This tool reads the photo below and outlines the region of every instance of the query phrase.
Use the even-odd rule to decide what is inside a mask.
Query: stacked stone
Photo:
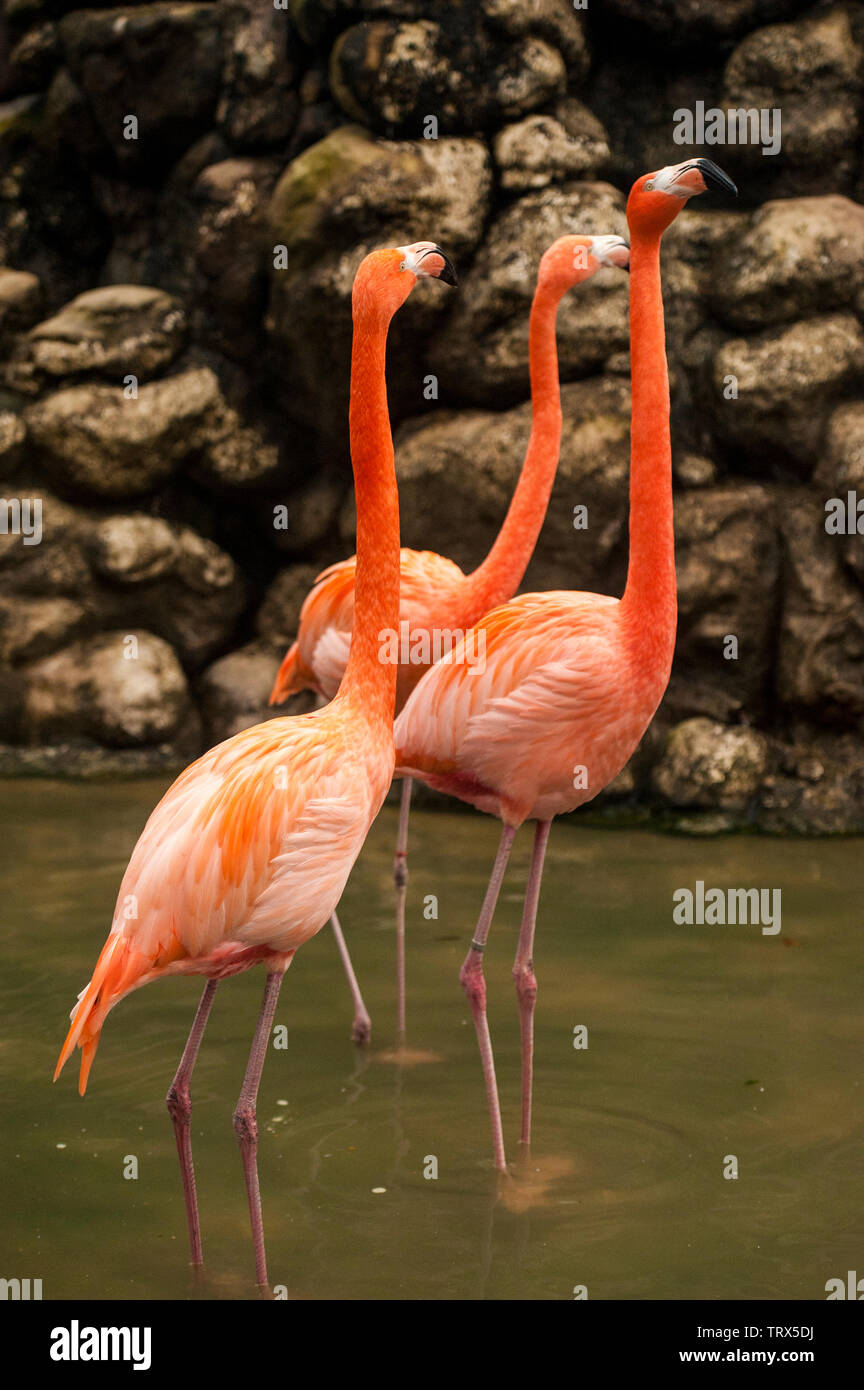
[[[864,308],[864,175],[861,138],[864,19],[860,5],[783,0],[532,0],[458,0],[432,9],[416,0],[234,0],[75,9],[64,0],[7,0],[3,42],[6,105],[0,109],[0,480],[8,533],[0,535],[0,770],[115,773],[167,766],[257,719],[312,577],[354,547],[346,416],[352,273],[368,249],[434,235],[460,267],[459,295],[416,292],[395,324],[388,367],[406,545],[435,548],[471,569],[488,550],[506,510],[529,433],[527,316],[540,254],[565,232],[623,232],[626,189],[638,174],[696,153],[716,158],[741,187],[736,206],[692,206],[665,238],[663,267],[673,404],[680,623],[672,685],[643,748],[597,809],[605,816],[660,815],[685,828],[853,829],[864,826],[864,534]],[[558,322],[565,426],[559,475],[526,587],[621,591],[626,571],[629,389],[626,282],[609,269],[565,299]],[[757,143],[711,143],[710,113],[734,108],[781,116],[776,153]],[[33,500],[41,499],[41,538],[22,533]]]

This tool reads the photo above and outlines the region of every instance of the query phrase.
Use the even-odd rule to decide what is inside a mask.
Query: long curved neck
[[[545,516],[559,458],[562,424],[556,336],[556,321],[560,295],[538,285],[532,304],[529,328],[529,352],[532,406],[531,433],[520,477],[503,524],[492,548],[484,561],[467,579],[472,606],[481,614],[510,599],[519,587],[534,550]]]
[[[399,632],[400,546],[398,500],[385,377],[386,342],[389,323],[385,318],[369,322],[364,318],[355,321],[352,351],[349,419],[351,454],[356,490],[357,533],[354,614],[350,653],[339,696],[350,702],[368,721],[381,722],[392,730],[395,707],[397,664],[381,661],[382,631]]]
[[[630,278],[631,291],[630,310],[632,399],[629,542],[629,568],[621,607],[638,648],[654,661],[671,661],[676,621],[676,586],[674,549],[670,424],[670,403],[660,271],[660,234],[642,235],[631,229]]]

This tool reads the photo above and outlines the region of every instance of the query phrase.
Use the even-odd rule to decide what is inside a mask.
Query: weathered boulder
[[[166,168],[212,120],[218,99],[223,65],[220,5],[159,0],[155,3],[115,9],[76,10],[60,21],[61,42],[69,69],[86,97],[96,123],[120,167]],[[128,116],[137,118],[137,136],[129,138]]]
[[[43,452],[63,486],[79,490],[82,495],[114,499],[146,493],[167,479],[177,465],[199,446],[221,403],[217,377],[208,369],[195,369],[141,386],[136,398],[126,398],[123,389],[112,386],[86,385],[62,389],[27,409],[26,420],[34,445]]]
[[[177,557],[178,543],[176,529],[162,519],[141,514],[111,516],[96,523],[90,541],[90,550],[94,571],[102,577],[121,585],[145,583],[161,577],[172,570]]]
[[[113,235],[98,207],[89,178],[61,140],[56,140],[45,132],[46,115],[41,102],[31,96],[29,103],[33,107],[22,120],[3,118],[2,195],[0,199],[0,262],[38,276],[48,303],[58,304],[98,282],[101,268]]]
[[[113,516],[97,523],[89,540],[89,551],[95,573],[103,583],[99,593],[100,610],[106,623],[145,628],[172,643],[188,670],[197,670],[229,642],[246,599],[246,586],[233,558],[209,539],[188,528],[141,514]]]
[[[423,133],[425,120],[433,114],[441,133],[453,134],[476,129],[486,129],[504,119],[513,119],[542,106],[564,93],[567,73],[560,51],[534,33],[506,44],[492,43],[482,29],[472,28],[458,31],[427,18],[411,21],[367,20],[341,33],[333,48],[330,61],[330,87],[339,106],[350,118],[377,129],[415,136]]]
[[[760,797],[759,823],[767,832],[783,834],[860,834],[864,828],[864,763],[862,763],[860,741],[854,736],[802,730],[793,741],[778,743],[776,755],[776,767],[764,779]]]
[[[503,128],[494,139],[494,158],[499,169],[502,189],[523,192],[579,177],[594,177],[610,158],[608,138],[602,125],[583,104],[572,99],[559,104],[554,115],[536,114]]]
[[[686,493],[675,501],[676,565],[678,580],[678,633],[673,675],[663,708],[675,722],[695,714],[729,722],[744,712],[757,719],[764,714],[770,693],[774,636],[781,598],[778,526],[772,493],[764,486],[736,482]]]
[[[785,580],[777,656],[776,682],[778,701],[790,712],[830,726],[859,729],[864,707],[864,591],[842,571],[844,537],[826,534],[824,500],[808,491],[796,490],[783,499],[782,514]]]
[[[140,496],[164,484],[179,466],[188,462],[204,485],[222,488],[244,488],[267,484],[279,474],[278,448],[265,441],[254,426],[247,425],[223,397],[218,378],[210,368],[192,368],[173,376],[142,385],[136,396],[128,397],[125,388],[89,384],[67,388],[48,396],[27,409],[25,418],[34,446],[43,453],[60,486],[83,496],[113,500]]]
[[[813,476],[814,485],[823,490],[824,502],[840,498],[845,505],[848,532],[848,493],[854,493],[856,506],[864,497],[864,402],[856,401],[839,406],[830,417],[822,457]],[[864,586],[864,539],[856,527],[856,532],[834,538],[840,545],[846,563]]]
[[[234,146],[241,148],[258,148],[282,144],[290,135],[296,119],[299,103],[297,91],[298,64],[293,55],[294,37],[285,20],[284,8],[256,4],[254,0],[231,0],[226,6],[226,36],[228,55],[216,119]]]
[[[274,715],[283,715],[285,710],[269,710],[267,702],[281,659],[268,644],[253,642],[218,660],[205,670],[199,680],[198,689],[205,734],[208,746],[221,741]]]
[[[206,166],[194,179],[189,205],[172,224],[180,245],[177,251],[191,260],[189,278],[198,307],[204,311],[208,336],[232,358],[260,352],[260,322],[266,306],[268,266],[272,264],[272,237],[268,235],[267,208],[281,167],[276,160],[248,157],[224,159]]]
[[[637,23],[665,41],[680,45],[730,36],[793,14],[804,6],[808,0],[724,0],[721,5],[714,0],[606,0],[605,8],[612,14]]]
[[[436,337],[430,350],[430,364],[442,382],[442,399],[492,405],[515,401],[528,395],[528,335],[530,307],[541,257],[552,241],[566,234],[626,234],[622,195],[607,183],[577,182],[532,193],[507,208],[492,224],[444,329]],[[558,346],[560,374],[564,381],[599,370],[610,357],[629,348],[627,275],[608,267],[566,295],[558,313]]]
[[[36,598],[73,596],[77,599],[89,587],[90,573],[83,542],[86,526],[86,514],[61,500],[39,485],[34,485],[32,478],[24,477],[17,483],[16,492],[20,510],[16,528],[0,533],[0,568],[4,593]]]
[[[448,138],[432,141],[382,141],[358,126],[343,126],[293,160],[275,187],[269,211],[272,236],[287,249],[287,277],[277,270],[273,273],[274,294],[286,280],[309,271],[329,253],[345,251],[369,243],[386,244],[388,238],[408,238],[412,227],[434,227],[437,239],[454,258],[476,247],[482,233],[492,183],[488,152],[479,140]]]
[[[862,47],[856,40],[849,12],[840,5],[790,23],[767,26],[743,38],[726,66],[721,104],[724,108],[782,111],[782,137],[779,152],[765,157],[759,144],[742,144],[728,149],[730,171],[741,176],[742,182],[758,175],[762,197],[767,190],[779,195],[851,192],[857,157],[861,86]]]
[[[837,309],[853,308],[864,287],[864,208],[843,196],[792,198],[765,203],[753,216],[751,227],[744,235],[723,240],[716,253],[711,305],[718,318],[745,331]]]
[[[763,734],[746,726],[731,727],[703,718],[692,718],[678,725],[669,734],[664,755],[653,771],[652,781],[655,792],[668,804],[678,807],[706,808],[737,812],[745,811],[755,800],[768,765],[769,745]]]
[[[310,482],[290,489],[277,501],[263,499],[260,507],[256,509],[256,521],[280,551],[295,556],[308,555],[334,530],[341,506],[350,487],[347,478],[334,474],[321,474]]]
[[[137,285],[112,285],[85,292],[63,307],[59,313],[37,325],[29,334],[32,358],[36,369],[50,377],[63,377],[95,372],[116,379],[130,374],[142,381],[154,376],[172,362],[183,346],[186,324],[183,308],[175,299],[157,288]]]
[[[662,247],[664,292],[666,287],[667,266],[682,264],[691,271],[698,294],[708,299],[718,289],[719,263],[728,248],[737,244],[748,234],[751,226],[751,214],[725,207],[703,208],[700,199],[693,199],[688,204],[684,213],[676,219],[664,234]],[[667,349],[675,350],[674,340],[667,343]]]
[[[292,565],[279,572],[269,588],[257,615],[255,624],[258,635],[267,643],[282,654],[296,637],[302,604],[323,567],[320,563],[304,563]]]
[[[145,631],[104,633],[74,644],[23,669],[27,682],[23,721],[30,737],[56,743],[66,738],[91,738],[108,747],[129,747],[160,743],[175,736],[191,710],[186,678],[169,644]]]
[[[770,330],[748,339],[735,339],[725,342],[715,354],[711,373],[710,408],[719,437],[753,454],[764,467],[764,455],[792,459],[807,473],[819,458],[826,421],[832,405],[864,371],[864,333],[854,316],[838,314],[804,320],[782,330]],[[724,395],[724,391],[737,391],[737,396]]]
[[[662,256],[662,278],[668,361],[672,402],[672,436],[676,449],[712,458],[717,450],[710,419],[698,398],[698,386],[710,377],[710,364],[726,336],[714,321],[706,318],[706,302],[717,284],[716,258],[723,247],[743,235],[749,224],[748,214],[718,208],[707,212],[700,209],[701,200],[693,200],[664,236]]]
[[[560,52],[566,63],[568,83],[572,89],[580,85],[587,74],[590,64],[590,54],[583,15],[578,12],[575,6],[555,0],[533,0],[529,6],[521,0],[481,0],[480,8],[491,33],[499,32],[514,38],[523,38],[529,35],[539,36]]]
[[[403,19],[424,18],[428,13],[428,7],[423,0],[374,0],[374,6],[370,6],[367,0],[289,0],[289,9],[292,22],[303,41],[311,46],[317,45],[335,36],[341,29],[368,16],[371,8],[378,15]],[[457,12],[465,0],[456,0],[447,10]]]
[[[24,455],[24,447],[27,435],[27,430],[23,419],[15,410],[0,410],[0,466],[6,479],[12,478]]]
[[[322,440],[322,462],[345,459],[351,328],[351,290],[357,267],[364,254],[380,245],[399,245],[432,235],[456,261],[480,241],[492,180],[488,152],[478,140],[442,138],[436,141],[382,142],[357,127],[342,127],[295,159],[277,184],[270,207],[271,234],[275,248],[283,247],[284,266],[272,270],[268,328],[285,358],[279,381],[286,412]],[[448,308],[446,289],[421,281],[391,326],[387,381],[392,414],[406,414],[405,400],[422,401],[422,374],[417,345],[428,336],[432,322]]]
[[[83,604],[69,598],[33,598],[5,595],[0,598],[0,659],[11,663],[31,660],[45,655],[65,645],[78,635],[86,620],[86,610]]]
[[[8,92],[13,90],[28,93],[44,90],[48,85],[52,75],[61,59],[61,53],[57,24],[43,16],[44,22],[36,24],[14,42],[11,33],[9,37],[8,67],[4,84]],[[7,4],[7,21],[11,18]],[[33,15],[34,21],[39,18],[38,13]]]
[[[85,633],[116,627],[129,632],[141,627],[172,643],[186,667],[194,672],[228,645],[247,600],[246,583],[231,555],[215,542],[184,525],[140,512],[111,515],[63,503],[49,493],[41,492],[41,538],[38,544],[26,544],[23,535],[0,535],[0,570],[3,593],[12,607],[29,606],[32,600],[68,599],[84,609],[77,622]],[[32,607],[32,614],[60,614],[60,609]]]
[[[864,495],[864,401],[854,401],[838,406],[831,415],[828,425],[823,455],[813,475],[814,484],[834,493],[845,494],[850,488]]]
[[[0,270],[0,340],[4,339],[9,333],[29,327],[37,318],[41,307],[42,293],[40,281],[36,275],[2,266]]]
[[[690,488],[707,488],[717,481],[717,467],[714,461],[701,455],[690,453],[673,456],[673,475],[676,483],[683,487]]]
[[[226,407],[219,426],[215,428],[193,467],[194,475],[211,487],[236,490],[251,489],[271,484],[279,472],[279,451],[277,446],[264,441],[255,426],[244,426],[236,412]]]

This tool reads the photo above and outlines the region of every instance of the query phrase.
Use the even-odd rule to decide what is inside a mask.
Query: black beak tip
[[[442,257],[444,264],[441,272],[438,278],[444,283],[453,287],[458,287],[458,280],[455,269],[452,263],[445,253],[439,248],[437,248],[439,253]]]
[[[736,185],[714,162],[706,158],[700,158],[697,162],[706,184],[736,196],[738,192]]]

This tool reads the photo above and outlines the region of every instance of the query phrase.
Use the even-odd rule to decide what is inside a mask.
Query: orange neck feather
[[[382,629],[398,631],[400,576],[400,540],[398,502],[385,376],[386,343],[389,319],[379,314],[355,314],[352,354],[349,423],[356,496],[357,532],[354,617],[350,656],[339,692],[366,717],[392,728],[395,706],[397,667],[379,660]]]
[[[654,666],[671,665],[676,623],[676,585],[674,547],[670,425],[670,403],[660,271],[660,231],[642,234],[631,227],[631,298],[630,311],[632,387],[629,568],[622,607],[636,646]]]
[[[556,321],[561,294],[539,285],[532,303],[529,331],[529,355],[532,398],[532,423],[530,437],[520,477],[501,530],[487,558],[466,580],[473,607],[481,614],[512,598],[519,586],[532,555],[544,520],[559,458],[562,423],[556,337]]]

